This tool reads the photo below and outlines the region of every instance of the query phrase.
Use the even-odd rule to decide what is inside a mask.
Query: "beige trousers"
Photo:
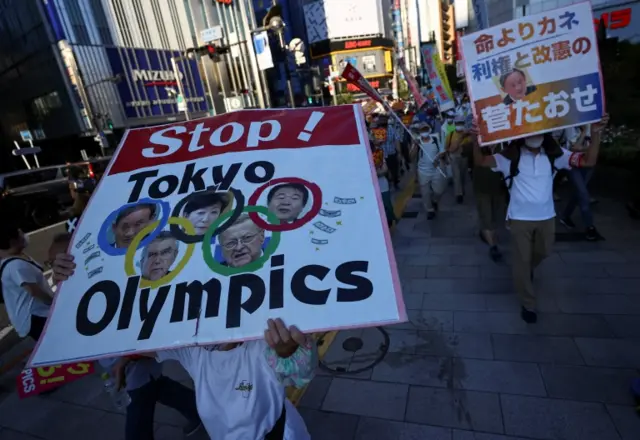
[[[555,217],[547,220],[537,221],[511,220],[510,226],[513,254],[512,268],[514,284],[517,293],[523,306],[529,310],[536,310],[536,299],[533,286],[532,277],[533,270],[547,257],[551,254],[555,236]]]

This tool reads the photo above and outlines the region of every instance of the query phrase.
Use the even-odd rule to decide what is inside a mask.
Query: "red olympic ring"
[[[260,187],[251,195],[248,201],[248,206],[256,206],[261,195],[266,189],[282,183],[294,183],[304,185],[310,191],[312,198],[312,205],[310,211],[300,218],[291,223],[282,223],[278,225],[268,223],[264,220],[255,212],[250,212],[249,216],[257,226],[265,230],[273,232],[279,232],[290,231],[301,227],[313,219],[317,215],[321,208],[322,204],[322,191],[318,185],[303,179],[295,177],[286,177],[271,180]]]

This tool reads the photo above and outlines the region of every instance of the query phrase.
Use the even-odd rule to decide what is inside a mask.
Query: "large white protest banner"
[[[467,83],[474,113],[479,119],[480,143],[489,144],[506,141],[536,133],[542,133],[562,128],[591,123],[601,119],[604,111],[604,98],[597,44],[590,3],[585,2],[528,16],[462,37],[462,43]]]
[[[78,266],[75,274],[60,286],[45,332],[29,362],[33,367],[172,347],[262,338],[267,319],[277,317],[308,332],[350,327],[388,324],[406,320],[395,262],[360,105],[327,108],[290,110],[250,110],[165,126],[128,131],[75,230],[70,249]]]

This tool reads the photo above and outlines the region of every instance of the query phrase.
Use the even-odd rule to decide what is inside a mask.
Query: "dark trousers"
[[[396,186],[399,184],[399,168],[398,153],[393,153],[395,154],[390,154],[386,157],[386,161],[388,169],[388,175],[390,183]]]
[[[153,379],[142,387],[128,392],[131,399],[126,411],[125,440],[153,440],[155,407],[157,402],[177,410],[189,421],[199,420],[194,391],[179,383],[167,377],[161,376],[157,379]]]
[[[594,225],[593,215],[591,211],[590,196],[587,186],[593,174],[594,168],[572,168],[569,173],[570,179],[573,185],[573,191],[566,206],[563,217],[570,219],[573,212],[577,205],[580,209],[584,226],[588,228]]]
[[[30,329],[28,335],[37,342],[43,333],[47,318],[31,315],[31,324]]]

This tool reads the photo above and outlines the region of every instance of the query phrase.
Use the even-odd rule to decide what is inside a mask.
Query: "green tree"
[[[606,40],[600,43],[600,56],[606,100],[606,108],[611,117],[612,124],[616,126],[625,125],[629,127],[640,128],[640,44],[632,44],[628,41],[616,42],[612,40]]]

